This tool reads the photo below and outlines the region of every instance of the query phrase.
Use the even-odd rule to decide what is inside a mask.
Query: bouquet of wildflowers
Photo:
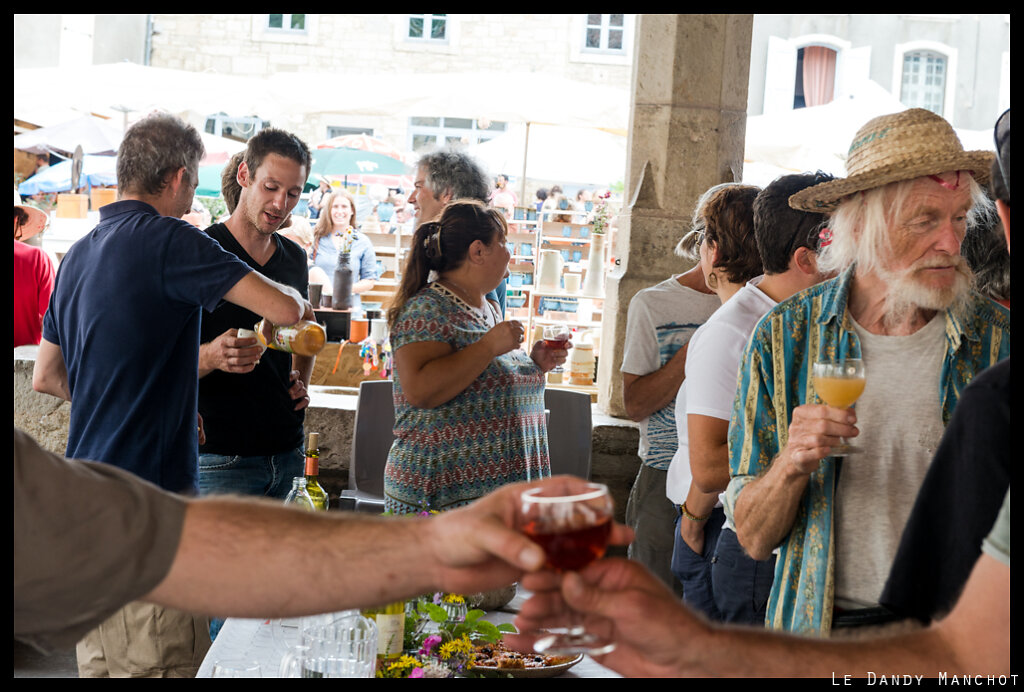
[[[479,609],[470,610],[457,619],[452,619],[452,612],[459,612],[459,606],[465,609],[465,598],[455,594],[435,594],[433,600],[421,599],[411,612],[407,612],[405,649],[409,653],[378,669],[377,677],[389,678],[464,677],[473,676],[476,642],[494,643],[505,632],[516,632],[515,628],[508,624],[497,626],[481,618],[485,613]],[[426,626],[430,623],[436,623],[436,631],[426,632]]]
[[[338,249],[340,253],[350,253],[354,240],[355,229],[351,226],[349,226],[343,231],[339,230],[335,232]]]

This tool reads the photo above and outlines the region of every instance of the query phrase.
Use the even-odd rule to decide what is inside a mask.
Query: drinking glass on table
[[[224,659],[215,661],[212,671],[211,677],[216,678],[261,678],[261,671],[259,663],[255,660],[243,659]]]
[[[865,388],[866,378],[864,364],[862,359],[848,359],[838,361],[819,359],[812,366],[813,385],[818,397],[828,405],[837,408],[848,409],[855,403]],[[829,456],[840,457],[862,451],[859,447],[849,444],[841,437],[841,444],[833,448]]]
[[[564,482],[524,491],[520,497],[520,509],[517,519],[517,528],[545,551],[547,568],[558,572],[579,570],[604,555],[612,529],[613,507],[606,485],[569,479]],[[599,656],[614,650],[614,643],[585,630],[583,625],[570,616],[572,621],[564,628],[553,629],[536,640],[534,646],[537,652],[555,655],[570,655],[582,653]]]

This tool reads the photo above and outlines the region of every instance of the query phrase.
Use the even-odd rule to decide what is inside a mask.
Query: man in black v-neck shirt
[[[314,359],[272,350],[262,351],[254,338],[238,338],[238,328],[252,329],[260,316],[237,306],[223,303],[212,312],[203,312],[201,328],[199,407],[206,439],[199,447],[199,482],[201,494],[236,493],[284,498],[290,488],[292,478],[303,474],[303,422]],[[206,232],[224,248],[267,277],[294,288],[307,297],[308,272],[305,252],[295,243],[275,233],[297,204],[310,167],[309,148],[294,135],[275,128],[261,131],[250,140],[244,160],[238,167],[237,179],[242,188],[237,208],[225,223],[212,225]]]

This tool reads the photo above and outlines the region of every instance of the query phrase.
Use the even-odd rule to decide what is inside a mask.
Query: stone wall
[[[194,71],[210,70],[225,74],[260,76],[280,72],[332,72],[340,74],[379,73],[385,80],[388,73],[486,71],[541,72],[537,86],[543,86],[543,73],[625,88],[630,82],[630,56],[615,61],[573,56],[574,41],[582,41],[581,15],[559,14],[448,14],[448,43],[440,46],[406,40],[407,14],[306,14],[307,28],[305,34],[275,33],[264,30],[266,14],[158,14],[153,17],[155,31],[151,59],[153,66]]]
[[[306,430],[320,432],[321,482],[333,499],[347,486],[357,396],[335,388],[314,386],[306,419]],[[70,404],[51,396],[33,391],[31,383],[36,347],[21,347],[15,349],[14,372],[14,426],[30,434],[48,450],[62,454],[66,449]],[[640,463],[638,455],[639,428],[635,423],[603,415],[595,410],[592,443],[592,479],[609,485],[615,501],[619,521],[622,521],[627,498]]]

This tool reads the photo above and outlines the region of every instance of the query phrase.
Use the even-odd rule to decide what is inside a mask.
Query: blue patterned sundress
[[[405,397],[397,368],[394,373],[395,439],[388,458],[385,474],[386,509],[398,515],[429,510],[443,511],[464,505],[506,484],[551,476],[544,409],[544,375],[528,354],[519,348],[494,359],[469,387],[449,401],[431,410],[412,406]],[[489,329],[483,317],[441,284],[433,282],[411,298],[403,308],[389,338],[395,353],[405,344],[428,341],[449,343],[457,351],[479,340]]]

